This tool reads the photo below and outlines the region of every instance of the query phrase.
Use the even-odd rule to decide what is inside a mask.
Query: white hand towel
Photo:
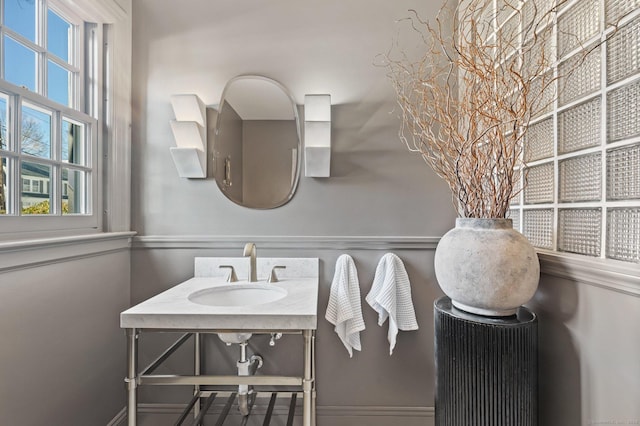
[[[362,314],[360,296],[360,291],[356,268],[353,260],[350,255],[343,254],[337,259],[334,277],[331,285],[329,301],[325,317],[331,323],[335,325],[335,330],[351,357],[353,356],[352,349],[361,351],[360,335],[360,331],[364,330],[365,326]]]
[[[398,330],[409,331],[418,329],[414,308],[411,296],[411,286],[402,260],[396,255],[392,253],[387,253],[382,258],[377,266],[372,287],[366,298],[367,303],[378,313],[378,325],[382,326],[385,321],[389,318],[388,340],[390,344],[390,356],[395,346]]]

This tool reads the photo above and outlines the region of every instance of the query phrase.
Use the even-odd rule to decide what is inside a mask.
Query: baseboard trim
[[[388,417],[398,418],[405,417],[431,419],[435,418],[435,411],[434,407],[415,407],[393,406],[317,406],[316,411],[318,418],[327,417],[369,417],[373,418]],[[186,405],[182,404],[151,403],[140,403],[138,406],[138,413],[143,414],[172,414],[179,415]],[[106,426],[123,426],[126,422],[127,415],[125,406]],[[273,414],[277,416],[286,416],[289,406],[276,404]],[[264,406],[254,408],[254,415],[262,415],[266,412]],[[223,407],[214,405],[210,410],[211,415],[218,414]],[[301,412],[301,406],[297,411],[299,415]]]
[[[328,416],[333,417],[404,417],[427,418],[431,418],[435,417],[435,409],[432,407],[415,407],[381,406],[318,406],[316,411],[319,417],[324,417]]]

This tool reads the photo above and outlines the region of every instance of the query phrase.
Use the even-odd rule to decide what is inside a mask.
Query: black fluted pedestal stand
[[[464,312],[453,307],[448,297],[443,297],[434,302],[436,374],[435,412],[436,426],[537,426],[537,316],[523,306],[519,309],[517,315],[499,318],[485,317]]]

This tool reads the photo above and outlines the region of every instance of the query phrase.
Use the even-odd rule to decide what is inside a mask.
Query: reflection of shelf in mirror
[[[207,149],[206,126],[206,107],[197,95],[189,94],[171,96],[171,102],[176,118],[170,121],[177,147],[169,148],[180,177],[193,178],[206,178],[207,161],[206,154]]]

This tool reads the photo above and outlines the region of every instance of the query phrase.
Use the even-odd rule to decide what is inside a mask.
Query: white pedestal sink
[[[287,392],[295,388],[292,399],[300,392],[303,396],[303,426],[315,426],[315,331],[317,327],[317,302],[319,279],[319,260],[315,258],[257,258],[258,282],[226,282],[228,266],[233,266],[238,277],[248,277],[248,257],[238,258],[196,258],[194,277],[167,290],[121,313],[120,323],[127,333],[127,416],[129,426],[136,426],[137,400],[137,387],[144,385],[193,385],[194,398],[183,415],[187,414],[195,402],[207,398],[202,412],[197,415],[197,422],[212,403],[215,393],[209,390],[203,391],[201,387],[258,386],[281,389]],[[301,376],[226,375],[218,376],[200,374],[200,358],[205,355],[201,339],[203,334],[216,334],[234,339],[233,343],[245,342],[252,334],[278,333],[302,335],[304,364]],[[138,370],[138,343],[143,332],[187,332],[180,339],[144,370]],[[173,375],[153,374],[153,370],[193,335],[194,339],[194,375]],[[277,282],[265,283],[274,267],[278,267]]]

